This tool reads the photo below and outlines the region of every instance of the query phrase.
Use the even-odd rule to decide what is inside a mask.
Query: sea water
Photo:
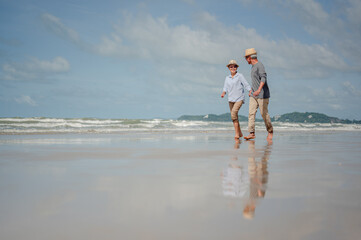
[[[230,131],[234,129],[231,121],[227,122],[195,121],[167,119],[111,119],[89,118],[55,118],[33,117],[31,118],[0,118],[0,134],[39,134],[84,133],[116,133],[139,132],[168,132],[207,131]],[[361,124],[322,123],[301,123],[279,122],[273,122],[275,131],[291,130],[306,131],[338,130],[347,131],[361,131]],[[265,128],[263,122],[256,122],[256,128],[261,130]],[[247,122],[240,123],[242,129],[247,129]]]
[[[166,119],[110,119],[88,118],[55,118],[33,117],[31,118],[0,118],[0,134],[50,134],[73,133],[118,133],[141,132],[177,132],[200,131],[229,131],[233,130],[233,125],[231,121],[227,122],[197,121]],[[320,131],[325,130],[330,131],[334,130],[349,131],[361,131],[361,124],[320,123],[301,123],[279,122],[273,122],[275,131],[293,130],[300,131]],[[263,122],[256,122],[256,128],[261,130],[265,128]],[[247,129],[248,122],[240,122],[241,129]]]

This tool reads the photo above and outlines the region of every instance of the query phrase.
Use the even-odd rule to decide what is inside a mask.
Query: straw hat
[[[249,48],[251,49],[246,49],[245,52],[245,57],[252,55],[257,55],[257,53],[255,49],[253,48]]]
[[[227,66],[228,68],[230,64],[231,65],[236,65],[238,68],[239,66],[236,61],[237,60],[230,60]]]

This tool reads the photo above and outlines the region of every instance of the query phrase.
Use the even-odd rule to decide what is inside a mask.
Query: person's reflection
[[[270,141],[264,148],[261,152],[262,156],[258,160],[258,155],[255,148],[255,141],[247,141],[249,150],[248,164],[249,186],[249,194],[247,200],[246,198],[245,206],[243,210],[243,216],[248,219],[252,219],[255,215],[255,211],[258,200],[265,197],[267,187],[268,179],[268,162],[271,152],[271,148],[272,142]]]
[[[268,180],[268,162],[271,152],[271,148],[272,142],[270,142],[262,149],[255,150],[255,141],[247,141],[249,151],[248,156],[248,170],[244,167],[246,164],[242,159],[238,159],[239,153],[235,152],[231,157],[231,159],[226,169],[225,168],[221,174],[222,178],[223,196],[242,199],[243,205],[243,216],[247,219],[252,219],[255,214],[255,210],[259,200],[265,197]],[[241,141],[237,140],[234,146],[235,149],[239,149]]]
[[[247,188],[248,177],[246,176],[244,168],[241,165],[238,160],[237,154],[232,155],[232,156],[227,168],[223,170],[222,175],[221,173],[222,179],[223,195],[225,196],[236,197],[240,198],[244,196],[246,192]],[[234,147],[235,149],[239,149],[240,141],[241,140],[236,140]]]

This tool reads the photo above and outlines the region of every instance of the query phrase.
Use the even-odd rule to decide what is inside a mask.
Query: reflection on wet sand
[[[243,216],[248,219],[252,219],[254,216],[256,207],[258,200],[265,197],[267,187],[268,179],[268,162],[271,152],[271,141],[264,147],[262,154],[260,158],[258,158],[257,153],[255,147],[255,141],[248,141],[248,146],[249,152],[248,163],[249,185],[249,194],[245,206],[243,210]]]
[[[244,196],[247,190],[247,186],[249,181],[248,177],[245,173],[245,169],[244,168],[237,160],[238,160],[238,156],[236,154],[232,156],[227,168],[222,172],[221,177],[222,175],[222,180],[223,192],[224,196],[238,197],[241,198]],[[240,141],[238,140],[237,139],[234,148],[237,149],[239,148]]]
[[[268,142],[268,144],[261,149],[255,149],[255,141],[247,141],[248,147],[248,166],[247,170],[242,165],[242,159],[238,160],[238,156],[235,154],[228,165],[227,169],[224,170],[222,174],[222,183],[224,196],[238,198],[242,199],[244,203],[243,214],[244,218],[249,219],[254,218],[257,204],[259,204],[259,200],[265,197],[268,180],[268,161],[270,157],[272,142]],[[239,149],[240,142],[236,141],[234,148]]]

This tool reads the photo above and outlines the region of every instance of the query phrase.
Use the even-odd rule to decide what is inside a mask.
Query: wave
[[[233,126],[231,122],[219,122],[197,121],[182,120],[162,119],[109,119],[87,118],[56,118],[35,117],[31,118],[0,118],[0,134],[45,134],[68,133],[113,133],[151,131],[167,132],[168,131],[229,131],[233,130]],[[320,123],[300,123],[274,122],[273,124],[275,131],[285,131],[289,130],[298,131],[323,131],[328,130],[335,131],[339,130],[346,131],[361,131],[361,124]],[[256,122],[256,129],[265,129],[263,122]],[[240,122],[242,129],[247,128],[247,122]]]

